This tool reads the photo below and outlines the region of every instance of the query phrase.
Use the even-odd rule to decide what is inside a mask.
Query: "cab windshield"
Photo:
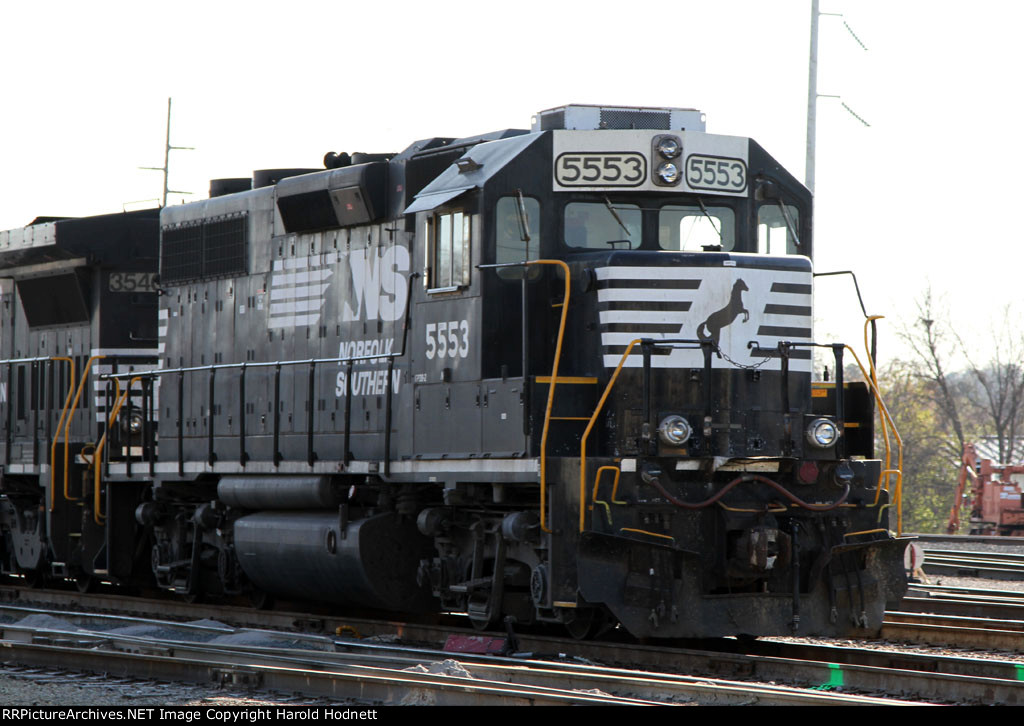
[[[731,208],[720,206],[693,206],[665,205],[658,212],[658,240],[660,249],[676,251],[701,251],[710,247],[720,247],[722,251],[732,251],[735,246],[735,214]]]
[[[643,244],[644,215],[648,215],[649,224],[656,224],[658,248],[670,251],[703,251],[709,249],[731,251],[736,248],[736,215],[731,207],[719,205],[670,203],[657,206],[647,206],[618,202],[570,202],[565,206],[564,217],[565,242],[569,247],[591,249],[634,249],[654,247],[654,241]]]
[[[635,249],[641,247],[642,237],[642,213],[639,205],[616,203],[610,209],[608,204],[572,202],[566,205],[564,218],[565,226],[565,241],[570,247],[597,249]]]

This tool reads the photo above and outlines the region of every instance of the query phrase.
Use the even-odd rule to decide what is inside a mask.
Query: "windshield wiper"
[[[721,247],[723,242],[722,232],[720,228],[716,225],[715,220],[709,213],[702,199],[698,196],[697,200],[701,210],[705,217],[707,218],[718,235],[720,240],[719,247]]]
[[[626,233],[628,238],[632,235],[617,212],[612,205],[607,195],[603,195],[604,201],[607,208],[619,225]]]
[[[517,199],[516,209],[521,241],[528,243],[531,241],[529,229],[529,221],[525,206],[524,196],[520,188],[516,190]]]
[[[793,222],[786,206],[781,199],[777,199],[776,201],[781,211],[787,227],[794,240],[796,249],[798,250],[802,250],[801,243]]]

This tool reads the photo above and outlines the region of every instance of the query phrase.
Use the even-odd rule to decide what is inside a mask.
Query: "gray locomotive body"
[[[873,456],[874,402],[864,383],[843,383],[843,347],[831,346],[835,383],[811,384],[811,195],[753,141],[705,133],[700,112],[676,109],[623,109],[573,106],[539,114],[532,130],[419,141],[397,155],[328,155],[326,170],[283,170],[216,185],[229,193],[162,210],[156,371],[111,369],[99,387],[112,402],[127,389],[117,415],[139,422],[127,429],[108,415],[98,429],[122,432],[83,479],[81,511],[99,513],[107,537],[147,553],[152,574],[139,572],[138,557],[98,569],[85,557],[74,573],[130,583],[153,577],[158,586],[188,595],[270,594],[401,612],[460,611],[482,628],[511,615],[518,623],[559,622],[580,636],[616,620],[636,636],[865,632],[879,629],[884,603],[903,594],[902,541],[888,532],[889,494],[882,462]],[[38,561],[27,567],[8,552],[7,571],[52,571],[57,549],[40,531]],[[5,473],[5,531],[18,530],[16,498]],[[50,496],[42,470],[35,495]]]

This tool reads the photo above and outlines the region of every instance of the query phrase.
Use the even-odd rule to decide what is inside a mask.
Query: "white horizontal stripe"
[[[310,266],[310,258],[297,257],[283,260],[274,260],[273,267],[274,270],[293,269],[305,268]],[[320,258],[320,264],[333,265],[339,260],[339,253],[332,251],[325,254],[314,255]]]
[[[272,287],[276,288],[291,285],[322,281],[331,276],[334,272],[329,269],[320,269],[316,270],[309,270],[292,273],[281,273],[272,275]]]
[[[695,292],[691,290],[665,289],[635,288],[598,289],[598,302],[676,302],[693,301]]]
[[[601,340],[603,346],[628,346],[630,342],[642,338],[658,340],[669,338],[680,338],[678,333],[671,334],[659,333],[645,333],[638,331],[630,331],[632,332],[606,333],[601,333]]]
[[[321,297],[325,291],[330,287],[329,283],[318,284],[288,288],[275,288],[271,290],[271,300],[291,299],[309,297]]]
[[[155,356],[156,352],[156,348],[97,348],[90,351],[91,356],[103,355],[104,356],[138,356],[142,357],[149,356]]]
[[[312,299],[310,300],[286,301],[271,304],[270,309],[271,317],[297,312],[319,311],[322,304],[321,299]]]
[[[609,310],[599,312],[599,319],[601,324],[627,323],[634,324],[672,324],[681,325],[686,312],[682,311],[647,311]]]
[[[274,328],[303,326],[315,324],[320,318],[319,313],[310,315],[301,315],[278,317],[271,318],[268,322],[268,326]]]
[[[757,321],[759,326],[765,325],[769,326],[790,327],[810,327],[812,320],[812,315],[790,315],[786,316],[774,314],[765,315]]]
[[[273,267],[275,271],[287,269],[295,269],[309,267],[309,262],[308,258],[290,258],[285,260],[275,260]]]
[[[611,267],[596,268],[595,272],[598,280],[648,279],[653,280],[699,280],[701,276],[701,271],[707,268],[681,267],[638,267],[617,266]]]

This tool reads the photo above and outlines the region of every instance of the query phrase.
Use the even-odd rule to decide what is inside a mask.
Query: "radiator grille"
[[[178,284],[206,279],[244,274],[247,268],[247,219],[245,215],[208,220],[193,224],[164,228],[161,237],[161,284]]]
[[[614,129],[642,129],[669,130],[671,126],[671,115],[667,112],[658,111],[602,109],[600,114],[601,128]]]

